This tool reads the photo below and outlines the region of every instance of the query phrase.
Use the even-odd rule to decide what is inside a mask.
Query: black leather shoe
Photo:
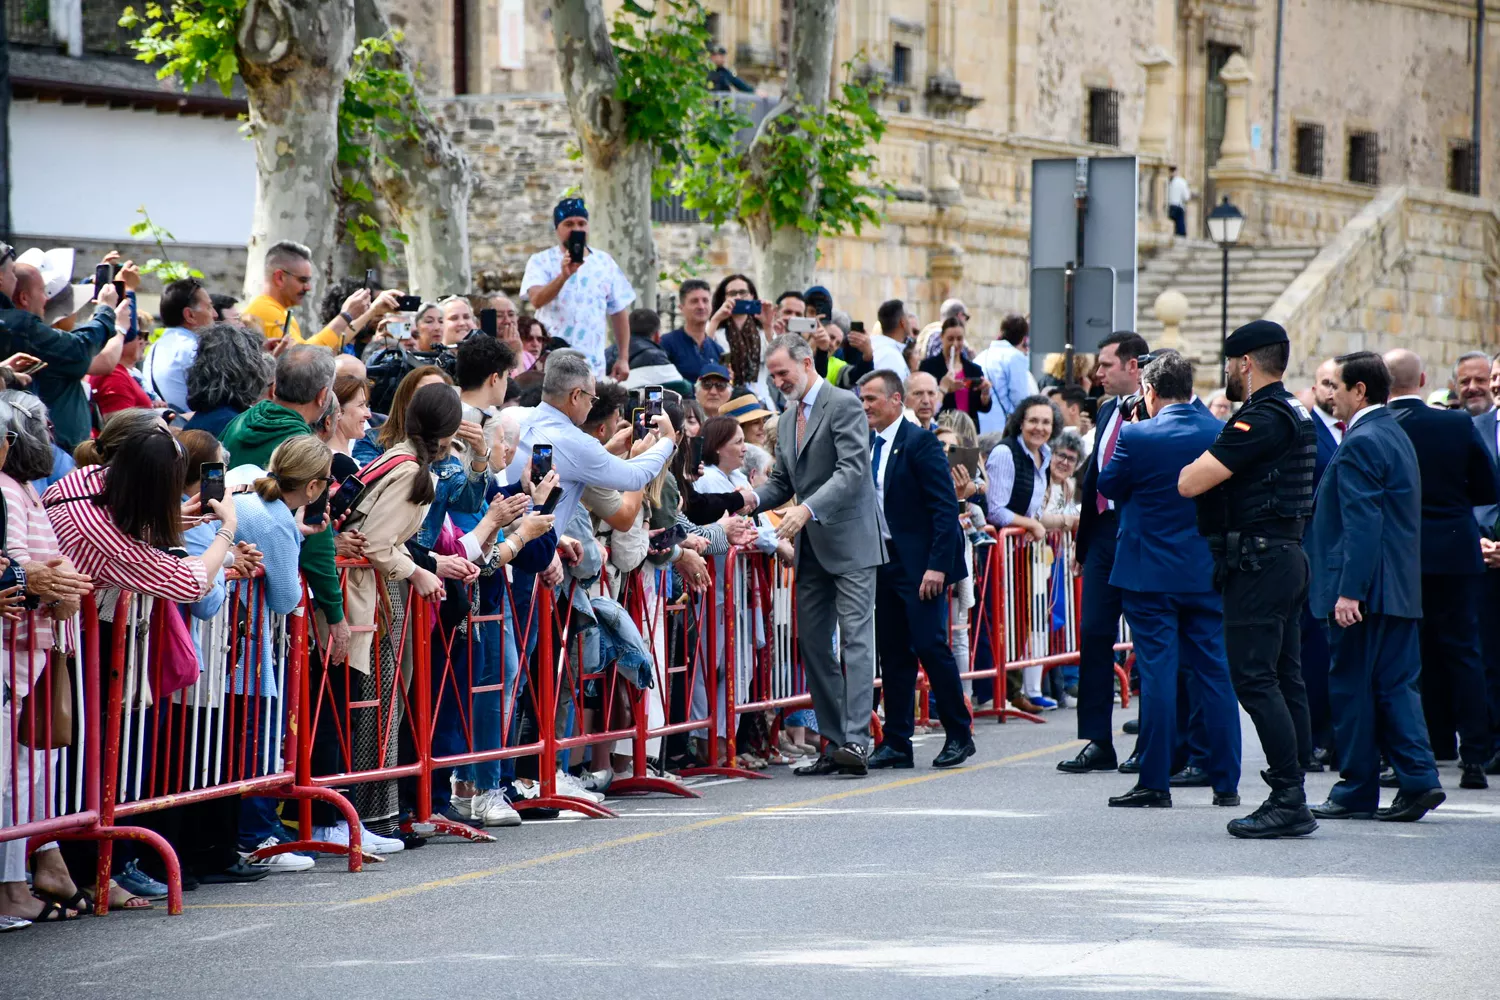
[[[198,876],[198,881],[203,884],[227,884],[256,882],[270,875],[270,868],[266,866],[254,866],[241,861],[219,872],[207,873]]]
[[[1170,776],[1169,783],[1172,787],[1207,787],[1211,785],[1211,779],[1205,770],[1195,766],[1189,766]]]
[[[844,744],[833,751],[832,758],[839,774],[854,776],[867,776],[869,758],[867,749],[862,745],[851,742]]]
[[[976,750],[975,745],[971,738],[962,742],[950,739],[945,744],[942,750],[934,760],[932,766],[936,768],[948,768],[957,766],[975,754]]]
[[[1318,806],[1312,807],[1310,811],[1314,817],[1321,819],[1347,819],[1368,820],[1373,818],[1373,813],[1351,809],[1336,802],[1330,798]]]
[[[1316,759],[1311,759],[1299,765],[1304,773],[1322,773],[1325,769],[1324,763]]]
[[[1467,789],[1488,789],[1488,783],[1483,766],[1476,764],[1464,764],[1462,768],[1462,775],[1460,781],[1460,788]]]
[[[1484,765],[1484,772],[1488,775],[1500,775],[1500,752],[1498,752]]]
[[[1123,733],[1130,735],[1135,735],[1139,733],[1140,725],[1138,717],[1124,721],[1122,727]]]
[[[1227,826],[1228,832],[1235,837],[1245,839],[1269,839],[1308,835],[1317,829],[1317,821],[1307,807],[1305,793],[1301,787],[1274,790],[1265,802],[1249,816],[1230,821]]]
[[[1117,769],[1120,773],[1131,774],[1139,774],[1141,766],[1138,753],[1132,753],[1126,760],[1119,764]]]
[[[1399,778],[1393,768],[1387,768],[1380,773],[1379,778],[1379,786],[1385,788],[1400,788],[1400,783]]]
[[[1240,796],[1236,793],[1221,793],[1215,792],[1213,796],[1213,805],[1225,807],[1239,807],[1241,804]]]
[[[1419,820],[1429,811],[1441,804],[1447,798],[1441,788],[1433,788],[1420,792],[1400,791],[1389,807],[1378,809],[1375,815],[1376,819],[1383,821],[1412,822]]]
[[[1112,807],[1145,808],[1172,808],[1172,800],[1170,792],[1147,788],[1137,785],[1124,795],[1110,797],[1107,804]]]
[[[1091,741],[1072,759],[1059,762],[1057,769],[1067,773],[1085,773],[1093,771],[1115,771],[1119,763],[1112,748]]]
[[[909,753],[904,754],[882,743],[870,756],[867,762],[868,769],[910,769],[914,767],[913,756]]]
[[[799,776],[821,776],[833,774],[839,772],[839,767],[834,761],[831,755],[825,754],[820,756],[810,763],[793,768],[793,774]]]

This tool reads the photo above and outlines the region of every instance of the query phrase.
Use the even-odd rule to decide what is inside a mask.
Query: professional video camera
[[[400,347],[388,348],[377,353],[367,364],[367,376],[371,385],[369,403],[371,410],[378,413],[387,414],[396,391],[404,377],[416,368],[428,365],[437,366],[452,378],[455,372],[457,360],[455,348],[440,345],[435,350],[428,352],[408,351]]]

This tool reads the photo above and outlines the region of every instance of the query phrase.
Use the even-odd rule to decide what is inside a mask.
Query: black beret
[[[1274,322],[1266,320],[1255,320],[1236,329],[1226,340],[1223,349],[1226,357],[1241,357],[1256,349],[1276,344],[1289,342],[1287,334],[1282,326]]]

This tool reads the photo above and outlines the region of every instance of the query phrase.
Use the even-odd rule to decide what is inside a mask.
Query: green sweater
[[[272,401],[263,400],[232,420],[221,435],[221,442],[229,452],[231,465],[252,464],[269,469],[271,454],[280,443],[288,438],[311,433],[311,428],[298,413]],[[343,596],[338,572],[332,530],[326,530],[302,539],[299,564],[316,601],[330,625],[344,620]]]

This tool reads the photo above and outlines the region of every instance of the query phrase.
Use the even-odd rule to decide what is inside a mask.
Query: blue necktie
[[[884,442],[884,438],[877,434],[874,440],[874,450],[872,460],[872,478],[876,486],[879,487],[879,466],[881,453]]]

